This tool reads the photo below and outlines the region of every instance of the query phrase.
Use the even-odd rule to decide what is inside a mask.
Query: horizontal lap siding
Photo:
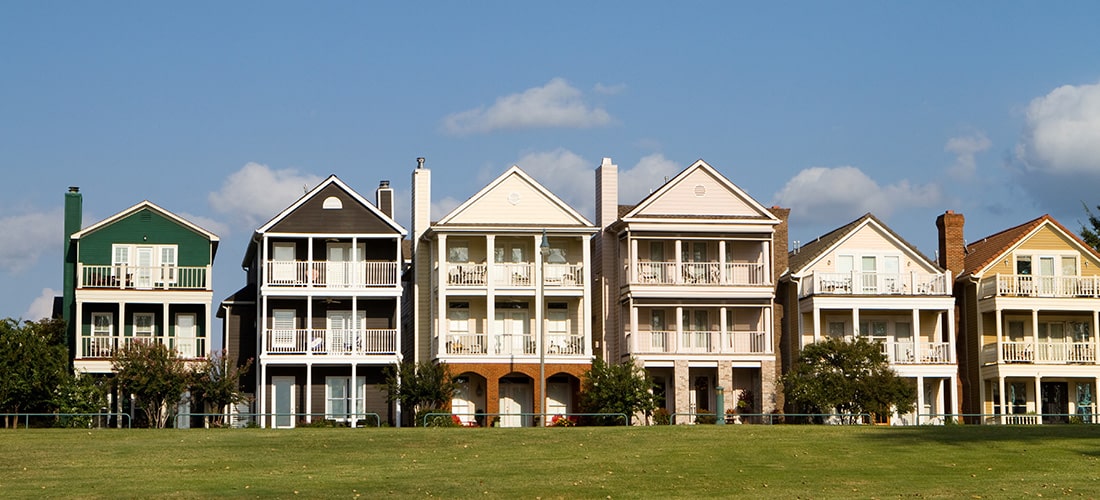
[[[202,267],[211,264],[210,242],[207,238],[176,222],[148,209],[143,209],[91,233],[80,240],[79,247],[79,259],[81,263],[90,264],[108,265],[112,263],[112,245],[118,243],[141,245],[178,245],[177,256],[177,265]]]
[[[392,227],[368,208],[357,201],[348,193],[336,185],[329,185],[316,195],[307,201],[272,227],[268,232],[293,233],[316,233],[320,232],[342,234],[398,234],[397,230]],[[325,198],[334,197],[342,202],[342,209],[322,209]]]

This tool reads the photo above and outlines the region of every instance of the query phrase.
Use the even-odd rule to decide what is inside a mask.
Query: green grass
[[[889,498],[910,497],[1003,498],[1067,496],[1100,497],[1100,426],[989,427],[957,426],[923,428],[729,425],[632,428],[468,429],[454,428],[404,429],[188,430],[0,430],[0,497],[43,497],[397,497],[581,498],[666,497]]]

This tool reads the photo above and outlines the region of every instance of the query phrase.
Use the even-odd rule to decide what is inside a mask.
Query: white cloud
[[[54,298],[61,295],[61,291],[56,290],[49,288],[44,288],[39,296],[33,300],[26,312],[23,314],[22,319],[33,321],[50,318],[53,313],[53,308]]]
[[[448,132],[454,134],[483,133],[501,129],[512,129],[550,127],[586,128],[608,124],[611,120],[610,116],[603,108],[592,108],[584,102],[582,93],[563,79],[555,78],[543,86],[530,88],[522,92],[501,97],[489,108],[481,107],[456,113],[443,118],[443,127]]]
[[[214,209],[235,219],[253,228],[269,220],[323,180],[319,177],[301,173],[293,169],[273,170],[266,165],[250,162],[226,178],[220,190],[209,194],[209,202]]]
[[[0,269],[14,273],[25,270],[34,264],[42,253],[50,249],[61,249],[64,239],[63,210],[56,209],[48,212],[24,214],[0,218]]]
[[[619,204],[635,204],[665,183],[665,178],[671,178],[686,167],[668,159],[658,152],[640,159],[637,165],[627,170],[619,170]]]
[[[218,236],[220,240],[225,241],[232,231],[228,224],[221,221],[206,217],[187,213],[180,213],[179,215],[190,222]]]
[[[1028,170],[1059,174],[1084,173],[1100,173],[1100,83],[1076,86],[1068,85],[1058,87],[1046,95],[1032,100],[1026,111],[1026,124],[1023,136],[1016,148],[1016,157]]]
[[[593,219],[594,169],[596,164],[568,150],[560,148],[553,151],[528,153],[515,163],[533,178],[591,221]]]
[[[991,142],[985,134],[979,131],[973,134],[954,137],[949,139],[945,145],[944,150],[956,155],[955,162],[949,167],[948,172],[954,177],[961,179],[968,179],[974,176],[976,169],[975,155],[991,148]]]
[[[868,212],[885,219],[895,211],[913,207],[936,206],[942,199],[940,189],[936,184],[914,185],[906,180],[882,187],[858,168],[850,166],[842,166],[833,168],[815,167],[804,169],[791,179],[775,196],[775,204],[791,208],[797,218],[791,220],[811,223],[853,219]]]

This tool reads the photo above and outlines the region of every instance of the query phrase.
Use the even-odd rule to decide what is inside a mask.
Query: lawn
[[[78,430],[26,429],[0,431],[0,491],[5,498],[40,497],[384,497],[665,498],[669,497],[884,498],[913,497],[1002,498],[1066,496],[1100,497],[1100,426],[993,427],[961,426],[910,428],[858,426],[741,426],[731,425],[628,428],[465,429],[455,428],[404,429],[182,430]]]

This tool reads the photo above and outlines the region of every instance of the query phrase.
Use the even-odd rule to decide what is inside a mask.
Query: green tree
[[[425,361],[420,363],[404,362],[395,367],[391,366],[387,369],[386,378],[387,402],[399,402],[404,410],[413,412],[413,426],[420,424],[420,416],[429,413],[446,411],[449,406],[459,384],[454,380],[446,363],[434,363]]]
[[[621,413],[626,415],[628,425],[632,423],[633,415],[640,413],[648,414],[656,408],[656,398],[652,392],[653,382],[646,374],[643,368],[639,366],[631,359],[618,364],[608,364],[598,357],[583,377],[579,406],[585,413]],[[617,422],[619,417],[597,417],[596,422],[610,425]]]
[[[912,411],[916,397],[916,389],[910,382],[898,376],[889,366],[888,361],[879,344],[860,337],[852,341],[834,338],[829,338],[805,347],[793,369],[782,377],[784,393],[788,401],[806,413],[837,413],[850,415],[868,413],[878,417],[888,415],[893,409],[903,414]]]
[[[1082,201],[1082,205],[1086,213],[1088,220],[1088,226],[1082,223],[1080,234],[1085,243],[1095,249],[1100,250],[1100,217],[1094,214],[1086,204]],[[1096,207],[1100,210],[1100,206]]]
[[[228,406],[249,400],[240,390],[240,380],[249,371],[253,359],[248,359],[241,366],[231,363],[224,350],[218,353],[214,353],[201,364],[196,367],[193,375],[194,383],[191,394],[197,397],[214,410],[212,413],[225,413]],[[215,423],[224,424],[223,415]]]
[[[83,373],[73,374],[67,373],[55,391],[52,400],[52,404],[56,411],[62,414],[99,413],[107,406],[106,389],[103,384],[106,379]],[[91,423],[92,416],[75,416],[59,418],[58,425],[65,427],[84,427]]]
[[[43,320],[36,322],[26,321],[21,325],[15,320],[9,318],[0,321],[0,367],[0,409],[2,413],[37,412],[53,411],[51,400],[57,388],[68,375],[68,351],[62,344],[64,332],[64,322],[60,320]],[[5,428],[15,424],[15,417],[4,417]]]
[[[136,341],[118,350],[112,360],[112,364],[117,374],[116,379],[121,392],[134,394],[151,424],[158,428],[164,428],[192,381],[192,372],[174,350],[160,343]]]

